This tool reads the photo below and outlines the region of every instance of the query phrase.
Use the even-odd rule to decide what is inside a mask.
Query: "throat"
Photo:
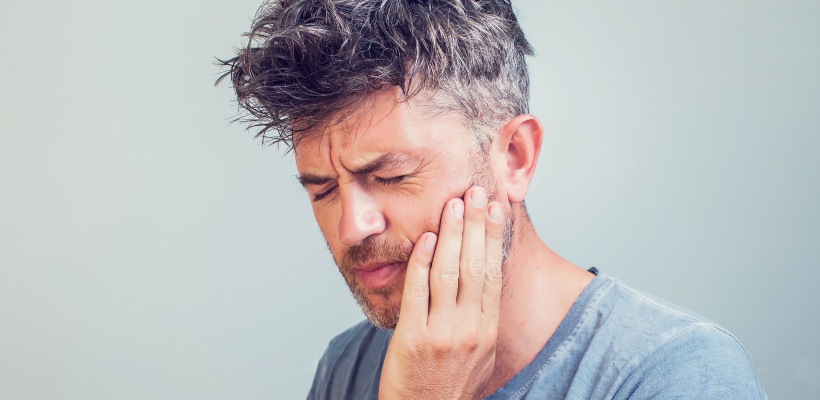
[[[584,289],[594,278],[593,274],[563,259],[544,246],[542,252],[533,252],[536,257],[529,263],[521,263],[508,275],[510,287],[514,287],[502,299],[494,372],[484,391],[483,396],[489,396],[507,384],[518,374],[530,365],[546,346],[570,311],[578,297]]]

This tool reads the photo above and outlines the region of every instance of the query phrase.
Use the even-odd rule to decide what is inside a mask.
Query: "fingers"
[[[427,325],[429,297],[430,295],[429,286],[430,267],[437,238],[434,233],[428,232],[420,237],[415,246],[408,262],[405,278],[403,293],[401,301],[401,317],[398,323],[418,327]]]
[[[451,199],[446,205],[442,214],[438,241],[432,263],[430,282],[430,309],[449,309],[454,308],[458,292],[459,274],[459,265],[464,214],[464,202],[460,199]]]
[[[486,217],[486,234],[485,238],[486,254],[486,272],[484,276],[484,288],[481,301],[481,309],[485,316],[497,324],[501,298],[502,284],[503,246],[504,237],[505,221],[506,221],[503,208],[499,202],[493,202],[489,205]]]
[[[486,270],[486,259],[485,248],[486,244],[485,221],[487,217],[487,196],[485,190],[479,187],[472,187],[465,195],[465,210],[463,234],[461,241],[461,252],[459,270],[459,286],[457,302],[458,306],[474,307],[476,312],[480,311],[481,302]]]
[[[488,203],[486,191],[475,186],[465,193],[464,199],[452,199],[444,206],[438,236],[428,231],[418,239],[408,262],[399,321],[387,351],[380,380],[380,398],[453,398],[458,397],[477,398],[494,370],[498,332],[498,320],[500,301],[504,214],[501,204],[497,202]],[[429,388],[447,390],[430,396]]]
[[[501,268],[504,227],[504,210],[499,202],[488,203],[487,193],[483,188],[473,187],[465,193],[464,200],[452,199],[446,205],[442,214],[438,240],[429,274],[430,303],[428,310],[431,314],[435,311],[445,314],[457,308],[497,318],[500,301],[502,278]]]

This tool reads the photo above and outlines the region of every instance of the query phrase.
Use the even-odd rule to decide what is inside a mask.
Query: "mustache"
[[[377,241],[376,238],[368,238],[359,245],[348,248],[342,257],[342,264],[347,268],[354,268],[358,264],[366,263],[372,261],[396,263],[404,263],[408,262],[413,249],[412,245],[408,246],[397,242]]]

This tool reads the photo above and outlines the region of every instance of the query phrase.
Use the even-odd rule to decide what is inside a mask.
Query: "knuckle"
[[[417,256],[418,257],[413,257],[409,264],[413,266],[414,268],[426,270],[429,269],[431,260],[427,258],[423,257],[419,257]]]
[[[493,282],[497,281],[501,281],[503,276],[502,266],[502,262],[499,260],[495,260],[487,262],[486,271],[486,275],[487,279],[493,281]]]
[[[468,258],[467,263],[467,267],[468,271],[474,274],[479,275],[484,274],[485,270],[485,265],[486,265],[484,257],[473,256]]]
[[[436,340],[430,347],[430,349],[434,355],[439,356],[446,356],[453,353],[454,349],[455,349],[454,342],[450,337],[442,339]]]
[[[425,283],[409,283],[408,286],[408,294],[416,298],[428,298],[428,285]]]
[[[460,343],[460,347],[464,350],[469,352],[473,352],[479,349],[481,343],[478,336],[474,332],[466,335],[462,339]]]
[[[454,282],[458,282],[459,277],[459,273],[458,269],[452,268],[442,268],[438,271],[438,275],[442,281],[451,283]]]

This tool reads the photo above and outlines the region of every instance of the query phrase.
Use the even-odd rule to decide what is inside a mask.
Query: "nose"
[[[340,188],[341,206],[342,207],[339,228],[339,234],[341,242],[347,246],[355,246],[360,244],[367,238],[373,235],[377,235],[385,230],[386,226],[386,222],[380,206],[370,193],[368,193],[355,183],[352,183]]]

